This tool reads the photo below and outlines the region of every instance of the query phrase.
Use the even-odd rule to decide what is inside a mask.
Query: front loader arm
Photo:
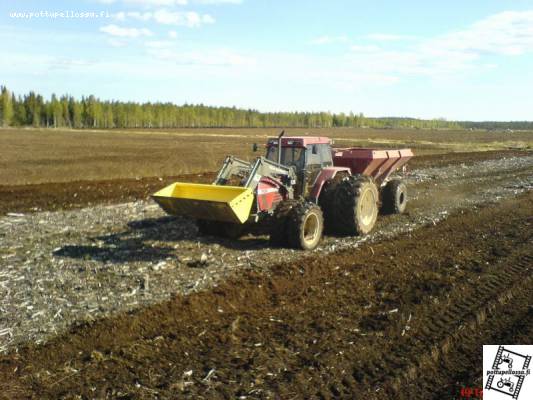
[[[268,177],[282,183],[289,193],[292,199],[292,186],[296,181],[296,174],[294,168],[279,164],[264,157],[258,157],[252,167],[247,180],[244,186],[248,188],[255,189],[262,177]]]
[[[226,185],[230,180],[232,176],[238,176],[243,179],[248,177],[252,168],[252,164],[246,161],[237,158],[233,156],[227,156],[224,161],[222,166],[213,184],[216,185]]]

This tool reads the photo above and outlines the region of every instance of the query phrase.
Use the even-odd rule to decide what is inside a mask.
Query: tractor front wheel
[[[323,214],[319,206],[313,203],[307,202],[300,202],[291,209],[286,222],[286,229],[288,242],[291,247],[306,250],[312,250],[316,248],[321,240],[324,226]]]
[[[288,245],[287,227],[287,223],[288,217],[292,209],[298,202],[295,200],[285,200],[276,207],[273,214],[271,222],[270,231],[269,241],[271,246],[280,247],[284,247]]]

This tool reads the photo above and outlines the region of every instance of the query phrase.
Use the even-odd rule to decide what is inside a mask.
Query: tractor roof
[[[307,145],[318,144],[330,144],[331,140],[326,137],[299,136],[290,136],[288,137],[282,137],[282,146],[287,147],[306,147]],[[278,145],[278,139],[276,138],[269,138],[266,146]]]

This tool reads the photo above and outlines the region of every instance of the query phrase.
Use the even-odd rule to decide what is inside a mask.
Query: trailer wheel
[[[339,234],[350,235],[363,235],[369,233],[373,228],[376,222],[378,213],[378,202],[379,198],[377,188],[372,178],[367,176],[359,175],[355,175],[347,178],[339,183],[335,192],[335,200],[334,209],[332,212],[333,217],[332,224],[335,232]]]
[[[299,202],[290,211],[287,221],[287,236],[290,247],[306,250],[312,250],[316,248],[321,240],[324,226],[323,214],[319,206],[313,203],[307,202]]]
[[[382,212],[388,214],[400,214],[404,212],[406,208],[407,202],[407,189],[405,183],[397,179],[395,179],[388,182],[382,190]]]

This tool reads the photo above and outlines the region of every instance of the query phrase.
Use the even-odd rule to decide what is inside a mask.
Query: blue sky
[[[410,116],[414,117],[480,120],[533,120],[533,0],[483,0],[432,2],[427,1],[267,0],[127,0],[27,1],[3,0],[0,5],[0,81],[18,94],[34,90],[46,95],[67,93],[77,96],[92,94],[104,99],[184,102],[253,108],[263,111],[304,111],[361,112],[369,116]],[[98,17],[79,18],[70,13],[94,12]],[[52,16],[62,12],[70,17]]]

